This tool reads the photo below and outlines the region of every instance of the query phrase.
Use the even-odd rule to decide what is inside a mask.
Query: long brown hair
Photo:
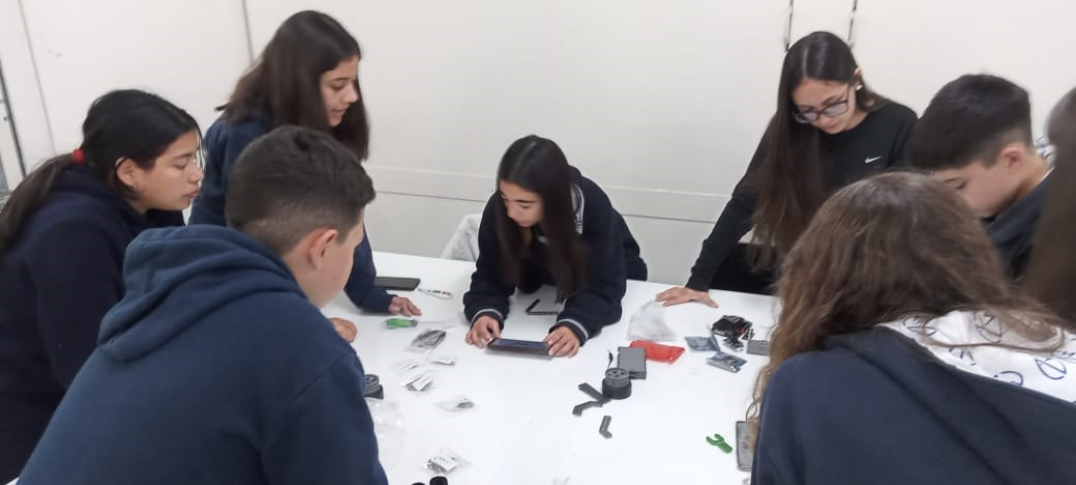
[[[831,153],[827,137],[822,131],[810,125],[796,122],[793,117],[798,112],[791,95],[806,78],[863,86],[854,92],[857,109],[873,113],[889,101],[870,90],[856,73],[858,66],[850,48],[840,37],[828,32],[815,32],[801,39],[791,46],[785,56],[778,90],[777,109],[764,135],[765,159],[752,182],[758,195],[758,202],[753,217],[754,230],[752,258],[755,268],[768,268],[789,251],[827,195],[827,183],[830,175]]]
[[[889,173],[872,177],[845,187],[825,202],[784,261],[777,290],[782,306],[770,344],[770,363],[759,373],[749,417],[756,421],[762,396],[772,375],[786,360],[798,354],[821,349],[826,337],[868,330],[877,325],[909,317],[936,318],[957,310],[989,312],[1029,341],[1046,341],[1064,336],[1054,327],[1058,319],[1045,311],[1040,304],[1012,288],[997,255],[982,226],[956,192],[923,174]]]
[[[1063,317],[1071,330],[1076,330],[1076,298],[1073,294],[1076,283],[1076,258],[1073,254],[1073,249],[1076,245],[1076,226],[1072,225],[1076,213],[1076,88],[1060,101],[1051,114],[1047,136],[1054,145],[1054,167],[1043,209],[1038,222],[1029,268],[1024,281],[1025,289]]]
[[[245,122],[259,115],[272,116],[272,126],[297,125],[329,133],[355,153],[361,162],[368,157],[369,128],[363,95],[358,80],[353,85],[359,99],[347,109],[339,125],[330,128],[320,86],[320,76],[353,57],[363,58],[360,46],[356,40],[342,25],[329,15],[315,11],[300,11],[284,21],[262,52],[255,66],[240,79],[228,103],[222,107],[228,120],[234,122]]]
[[[498,181],[510,182],[541,197],[543,215],[538,227],[546,238],[550,256],[550,269],[557,286],[557,299],[561,302],[581,287],[586,280],[585,251],[580,235],[576,232],[576,221],[572,193],[571,170],[565,155],[556,143],[546,138],[531,135],[515,141],[506,151],[498,168]],[[509,218],[504,203],[496,203],[494,209],[497,221],[496,227],[502,255],[501,259],[505,282],[513,285],[518,284],[521,277],[523,262],[531,253],[519,226]]]

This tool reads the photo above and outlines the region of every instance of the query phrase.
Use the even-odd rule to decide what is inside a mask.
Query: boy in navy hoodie
[[[232,484],[236,483],[383,484],[387,481],[379,461],[372,421],[363,396],[364,373],[357,355],[319,311],[347,283],[355,248],[363,241],[362,210],[375,196],[370,180],[353,154],[326,134],[302,128],[284,126],[251,145],[236,164],[227,195],[227,228],[207,225],[146,231],[129,246],[125,267],[126,297],[103,319],[98,346],[73,383],[20,478],[21,484]]]
[[[965,75],[945,85],[934,97],[919,121],[908,144],[908,160],[913,167],[930,172],[933,177],[958,191],[976,215],[984,220],[987,231],[1012,277],[1021,278],[1026,268],[1036,226],[1048,183],[1049,166],[1036,149],[1032,136],[1030,103],[1027,91],[1006,79],[989,75]]]

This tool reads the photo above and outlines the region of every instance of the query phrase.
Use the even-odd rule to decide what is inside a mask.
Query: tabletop
[[[676,340],[662,343],[688,349],[674,364],[647,361],[647,379],[633,380],[631,397],[573,415],[572,407],[592,399],[577,388],[584,381],[599,389],[610,355],[630,342],[627,337],[631,316],[669,285],[630,281],[623,302],[624,318],[588,341],[574,358],[546,359],[479,349],[464,342],[469,325],[462,313],[462,297],[468,287],[474,263],[375,252],[374,257],[379,275],[421,278],[420,288],[450,293],[452,298],[439,298],[420,292],[395,292],[412,299],[424,311],[414,329],[385,329],[385,315],[363,315],[342,294],[324,309],[325,315],[353,320],[360,331],[354,345],[367,373],[380,376],[386,397],[372,411],[378,424],[381,460],[392,484],[426,483],[433,474],[425,467],[432,457],[447,453],[459,461],[448,476],[449,484],[482,484],[543,485],[695,483],[740,484],[749,474],[738,469],[735,453],[726,454],[705,440],[717,432],[735,447],[735,423],[744,419],[759,370],[768,359],[740,352],[734,354],[748,361],[737,374],[706,364],[713,352],[696,352],[685,346],[684,336],[709,336],[709,325],[724,315],[738,315],[755,323],[756,333],[765,336],[772,327],[777,306],[773,297],[718,291],[710,292],[719,309],[695,303],[666,308],[665,321],[678,335]],[[537,298],[552,300],[552,288],[545,288],[534,295],[514,295],[502,337],[541,341],[556,317],[530,315],[523,310]],[[409,351],[410,342],[424,329],[444,329],[448,335],[438,347],[426,354]],[[421,373],[431,371],[433,382],[425,392],[412,392],[403,385]],[[473,403],[471,408],[451,411],[441,408],[461,396]],[[610,439],[598,434],[602,418],[610,415]],[[430,362],[436,358],[455,359],[451,366]]]

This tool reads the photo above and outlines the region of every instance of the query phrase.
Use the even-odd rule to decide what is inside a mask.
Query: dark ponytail
[[[107,93],[93,102],[82,127],[83,143],[75,152],[61,155],[49,160],[29,174],[14,190],[0,211],[0,261],[14,245],[24,224],[46,201],[59,175],[74,166],[84,166],[97,178],[125,198],[132,199],[136,197],[135,191],[120,180],[116,170],[118,160],[129,159],[144,170],[152,168],[156,159],[178,138],[192,131],[199,132],[198,124],[191,115],[159,96],[139,90],[118,90]]]

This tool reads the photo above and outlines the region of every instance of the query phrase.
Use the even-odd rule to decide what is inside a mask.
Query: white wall
[[[868,81],[882,93],[921,110],[940,85],[962,73],[990,70],[1018,81],[1033,92],[1037,124],[1064,90],[1076,83],[1076,64],[1068,51],[1076,36],[1065,20],[1076,18],[1076,6],[1066,0],[1005,1],[973,0],[796,0],[789,24],[789,0],[672,0],[664,2],[641,0],[367,0],[246,0],[246,16],[241,0],[191,0],[182,3],[130,0],[35,0],[31,2],[0,2],[0,52],[25,153],[31,163],[74,146],[88,101],[110,88],[145,85],[193,112],[206,127],[248,61],[247,41],[259,52],[283,18],[302,8],[321,9],[335,16],[358,37],[366,55],[359,69],[373,124],[371,171],[381,195],[368,214],[375,249],[436,256],[463,214],[478,212],[493,188],[493,173],[503,151],[518,136],[535,133],[557,140],[573,163],[604,186],[640,241],[654,280],[682,284],[704,238],[738,180],[772,110],[785,39],[825,28],[846,37],[854,19],[853,42]]]
[[[34,0],[0,2],[0,55],[26,165],[31,167],[58,153],[73,150],[81,141],[81,124],[92,100],[110,90],[120,88],[141,88],[154,91],[189,111],[206,128],[215,117],[213,107],[228,94],[241,72],[250,63],[241,0],[186,0],[181,3],[139,0]]]
[[[1040,0],[1017,2],[1006,0],[858,0],[856,27],[853,36],[856,54],[868,82],[880,92],[907,104],[920,113],[943,84],[967,73],[989,73],[1007,78],[1029,90],[1031,95],[1034,129],[1041,134],[1050,110],[1063,94],[1076,85],[1076,58],[1071,51],[1076,44],[1076,3],[1071,0]]]
[[[658,5],[645,0],[591,1],[570,0],[351,2],[250,1],[251,29],[256,50],[262,47],[282,19],[301,7],[319,8],[334,15],[359,37],[366,54],[360,70],[374,129],[370,166],[382,198],[368,211],[374,247],[437,255],[462,215],[479,211],[494,187],[493,175],[502,153],[515,138],[535,132],[560,143],[572,163],[601,184],[627,219],[641,244],[655,280],[684,281],[701,242],[744,169],[771,110],[783,48],[787,1],[726,2],[681,0]]]

